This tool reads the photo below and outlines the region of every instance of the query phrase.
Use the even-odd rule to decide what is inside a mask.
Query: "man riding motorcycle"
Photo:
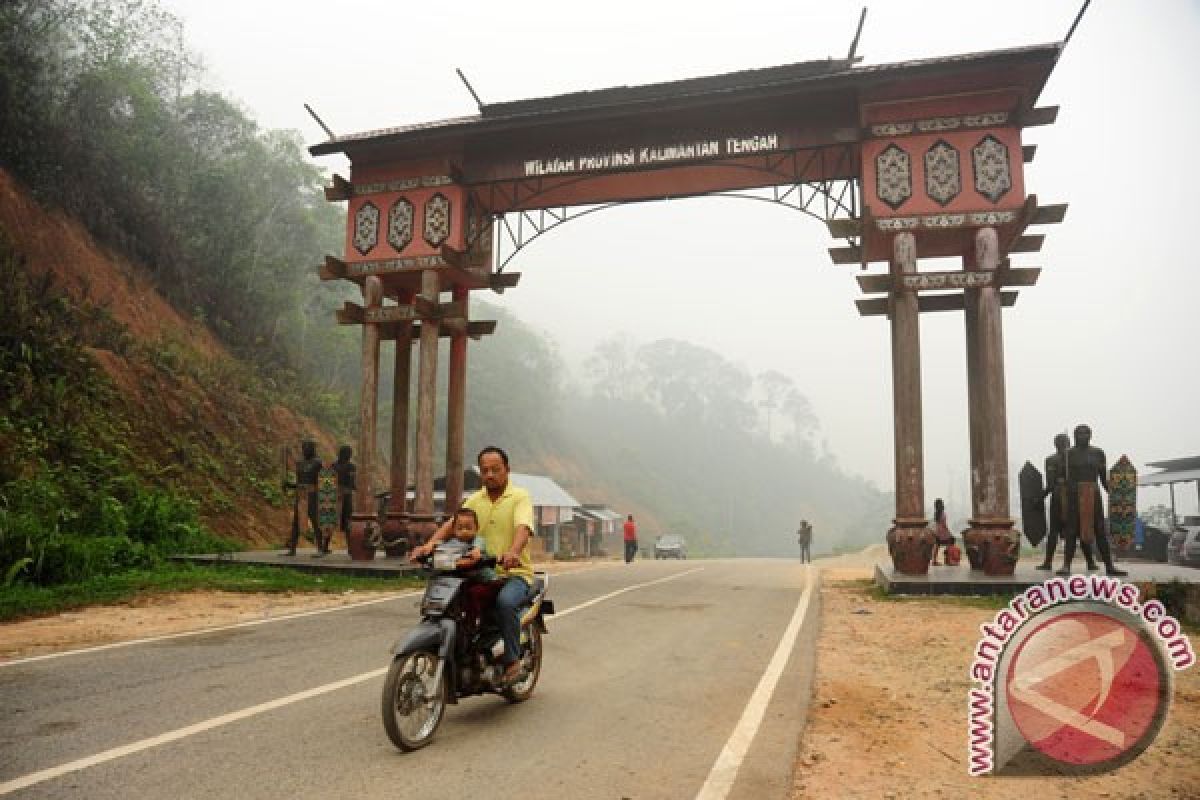
[[[474,511],[479,523],[479,535],[485,539],[487,553],[497,554],[497,575],[504,582],[496,598],[495,609],[505,651],[502,660],[505,670],[500,679],[503,684],[513,683],[520,677],[521,667],[520,622],[519,609],[528,596],[534,579],[529,544],[533,531],[533,508],[530,493],[509,483],[509,463],[507,454],[499,447],[487,446],[478,453],[477,462],[484,486],[464,501],[463,507]],[[429,555],[437,545],[454,535],[455,518],[452,514],[427,542],[413,549],[410,555],[411,560],[416,561]]]

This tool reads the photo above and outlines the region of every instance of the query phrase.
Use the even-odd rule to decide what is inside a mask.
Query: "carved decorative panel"
[[[893,142],[876,156],[876,191],[879,199],[894,210],[898,209],[912,194],[912,174],[910,156]]]
[[[946,141],[939,139],[924,155],[926,194],[943,207],[960,194],[961,188],[961,180],[960,161],[958,151]]]
[[[355,231],[353,239],[353,245],[360,254],[365,256],[368,252],[374,248],[378,241],[380,214],[379,209],[372,203],[368,201],[358,208],[355,215]]]
[[[451,205],[449,200],[439,192],[431,197],[426,203],[424,209],[424,239],[432,248],[438,248],[449,238],[451,225]]]
[[[1008,148],[989,133],[972,150],[975,189],[994,204],[1012,188],[1012,182]]]
[[[410,201],[402,197],[395,202],[389,211],[388,242],[397,252],[404,250],[413,239],[414,231],[414,207]]]

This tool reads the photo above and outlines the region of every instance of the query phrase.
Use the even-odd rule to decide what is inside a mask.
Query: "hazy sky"
[[[1040,104],[1062,106],[1056,125],[1025,130],[1024,142],[1038,144],[1037,159],[1026,167],[1026,187],[1044,203],[1070,203],[1065,224],[1039,229],[1048,234],[1042,253],[1013,256],[1014,266],[1043,266],[1042,279],[1004,313],[1011,462],[1042,461],[1055,433],[1086,420],[1112,461],[1126,452],[1136,464],[1200,453],[1199,275],[1195,226],[1200,220],[1200,156],[1193,141],[1200,119],[1195,80],[1200,74],[1200,4],[1192,0],[1094,1],[1041,96]],[[209,68],[205,84],[236,97],[266,127],[300,129],[310,144],[326,137],[301,106],[308,101],[337,133],[346,133],[476,113],[474,103],[453,70],[461,67],[485,102],[686,78],[846,54],[862,4],[763,0],[751,3],[384,2],[163,0],[185,23],[185,37]],[[756,373],[773,367],[792,376],[814,404],[827,445],[846,469],[892,488],[892,429],[889,337],[886,319],[858,317],[856,267],[833,266],[825,250],[836,243],[819,221],[766,203],[719,199],[694,199],[617,208],[564,226],[530,246],[508,267],[525,277],[499,301],[558,341],[567,361],[578,364],[598,341],[623,331],[642,341],[674,336],[707,346]],[[858,51],[872,64],[1058,41],[1066,34],[1082,0],[1012,0],[990,3],[873,1]],[[964,336],[961,313],[921,316],[927,500],[943,495],[964,506],[968,461]],[[1197,508],[1196,489],[1189,484],[1178,491],[1181,511]],[[347,175],[344,160],[323,157],[318,164]],[[1166,501],[1166,489],[1145,492],[1140,503]]]

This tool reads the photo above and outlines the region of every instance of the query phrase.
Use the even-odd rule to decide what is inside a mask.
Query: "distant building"
[[[581,508],[576,509],[578,515],[584,515],[589,521],[586,555],[593,555],[603,552],[611,555],[622,552],[623,517],[606,505],[585,503]]]
[[[563,551],[588,557],[603,549],[611,554],[620,550],[622,516],[602,504],[582,504],[550,477],[510,471],[510,482],[525,489],[530,493],[534,508],[537,541],[533,543],[534,550],[552,554]],[[464,498],[483,486],[476,466],[464,471]],[[444,478],[436,478],[434,497],[436,514],[444,513]],[[411,508],[414,489],[410,486],[408,495]]]
[[[562,548],[564,532],[569,534],[573,529],[574,510],[580,503],[552,479],[546,476],[510,472],[510,482],[527,490],[530,494],[533,502],[535,518],[538,528],[536,532],[543,542],[544,549],[550,553],[557,553]]]

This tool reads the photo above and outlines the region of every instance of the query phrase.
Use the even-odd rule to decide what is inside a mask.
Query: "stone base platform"
[[[1019,560],[1013,576],[993,577],[969,569],[965,561],[959,566],[931,566],[927,575],[915,576],[897,573],[890,562],[877,562],[874,569],[875,583],[890,594],[905,595],[976,595],[1015,594],[1055,576],[1054,571],[1043,571],[1035,568],[1042,560],[1038,557]],[[1200,586],[1200,569],[1147,561],[1118,561],[1117,566],[1130,574],[1120,580],[1129,583],[1150,583],[1164,585],[1176,582]],[[1103,565],[1094,573],[1087,572],[1085,562],[1080,558],[1073,566],[1073,574],[1088,575],[1105,575]],[[1057,560],[1055,570],[1061,566],[1061,560]]]
[[[381,551],[373,561],[353,561],[346,552],[334,552],[321,558],[314,558],[315,548],[300,548],[295,556],[284,555],[284,549],[245,551],[227,554],[175,555],[173,560],[189,563],[215,566],[230,564],[288,568],[311,574],[342,574],[369,577],[393,577],[414,576],[421,572],[419,568],[400,558],[385,558]]]

